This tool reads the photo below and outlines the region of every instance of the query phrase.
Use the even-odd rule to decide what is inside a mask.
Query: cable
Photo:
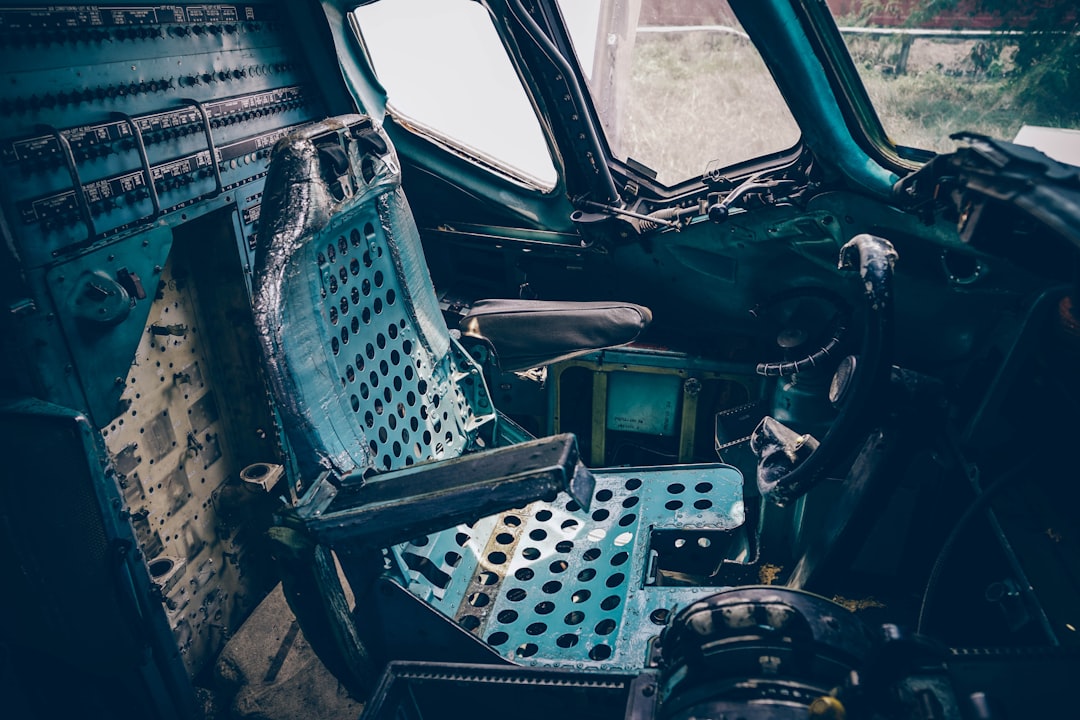
[[[1022,472],[1026,464],[1006,472],[978,495],[960,517],[942,545],[928,578],[921,602],[915,632],[921,635],[930,599],[936,589],[949,556],[963,531],[980,510],[984,508],[993,496],[1012,481],[1027,475]]]

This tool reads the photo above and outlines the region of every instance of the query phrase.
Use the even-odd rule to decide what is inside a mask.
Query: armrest
[[[560,491],[566,491],[584,510],[589,508],[595,482],[592,473],[580,462],[576,439],[573,434],[563,434],[511,446],[475,453],[444,461],[432,462],[380,475],[362,482],[358,476],[342,478],[338,489],[322,482],[297,509],[308,530],[321,542],[332,545],[338,540],[384,547],[539,500],[553,500]]]
[[[651,310],[643,306],[618,302],[564,302],[500,299],[477,301],[459,323],[464,336],[486,339],[494,349],[501,370],[507,372],[545,365],[583,353],[628,343],[636,340],[652,320]]]

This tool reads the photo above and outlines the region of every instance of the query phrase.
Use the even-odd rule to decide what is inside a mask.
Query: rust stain
[[[852,612],[874,608],[884,608],[886,605],[872,597],[857,599],[850,599],[837,595],[832,598],[833,602],[837,603]]]
[[[770,585],[774,583],[782,570],[782,566],[770,564],[764,564],[759,569],[759,582],[764,585]]]

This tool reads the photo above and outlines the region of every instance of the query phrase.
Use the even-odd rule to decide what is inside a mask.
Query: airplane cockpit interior
[[[244,3],[64,4],[0,3],[0,687],[4,717],[176,720],[439,720],[496,716],[525,720],[736,720],[991,720],[1071,716],[1070,686],[1080,674],[1080,459],[1071,454],[1080,424],[1080,15],[1070,2],[803,0],[254,0]]]

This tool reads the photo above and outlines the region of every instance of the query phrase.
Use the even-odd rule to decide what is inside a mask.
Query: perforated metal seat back
[[[326,467],[342,473],[399,469],[422,461],[458,456],[470,445],[483,442],[495,417],[478,368],[452,341],[442,320],[414,221],[401,187],[397,156],[380,128],[361,116],[347,116],[288,137],[276,146],[264,192],[262,239],[255,276],[256,319],[288,436],[308,481]],[[332,132],[345,125],[349,132]]]

